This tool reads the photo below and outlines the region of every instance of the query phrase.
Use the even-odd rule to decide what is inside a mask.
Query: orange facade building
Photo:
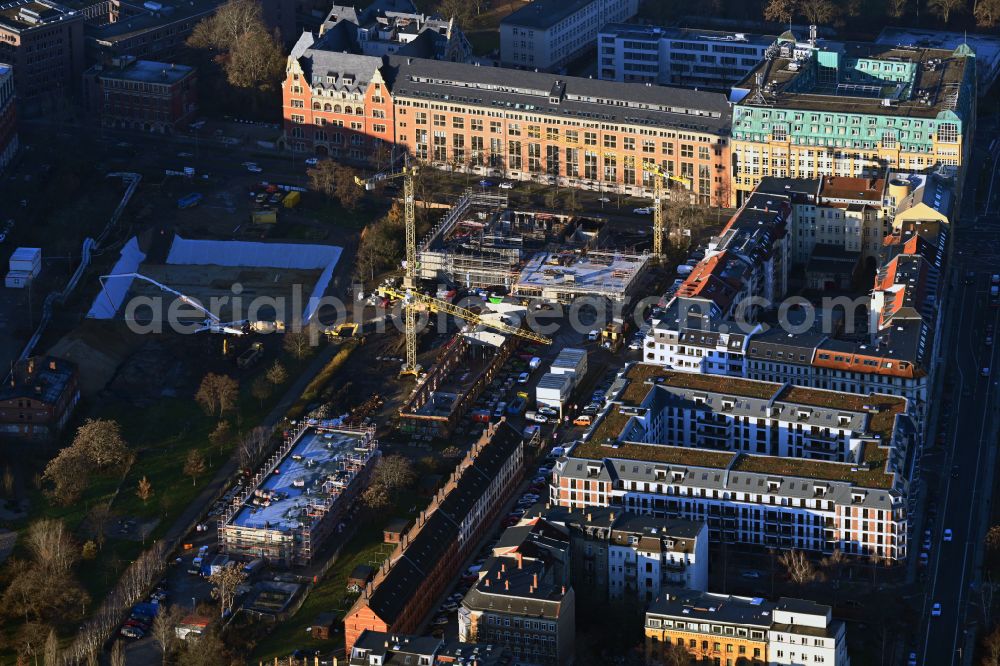
[[[624,194],[651,195],[653,178],[643,163],[654,162],[676,177],[670,181],[674,192],[686,192],[696,203],[715,205],[728,201],[730,190],[728,173],[730,109],[724,94],[639,84],[610,82],[401,56],[372,57],[325,50],[326,36],[318,39],[307,33],[302,36],[289,57],[283,93],[286,144],[291,150],[384,166],[391,155],[403,151],[423,163],[495,177],[524,180]]]

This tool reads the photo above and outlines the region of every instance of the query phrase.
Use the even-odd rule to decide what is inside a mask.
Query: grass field
[[[148,544],[163,536],[180,514],[210,480],[233,451],[235,439],[221,447],[211,444],[209,437],[217,422],[214,417],[207,416],[189,395],[163,399],[141,409],[120,402],[95,405],[85,415],[118,420],[124,437],[136,454],[135,464],[122,475],[122,470],[93,476],[82,498],[68,507],[51,503],[42,491],[34,490],[30,497],[32,509],[27,519],[9,527],[20,530],[39,518],[56,518],[64,520],[81,544],[92,536],[92,530],[87,529],[87,515],[96,505],[110,503],[111,515],[103,546],[95,559],[81,562],[77,569],[77,578],[91,596],[91,608],[95,608],[114,585],[122,572]],[[255,427],[278,401],[287,384],[277,389],[262,403],[250,395],[251,376],[242,378],[238,410],[228,416],[232,424],[241,423],[244,430]],[[159,521],[144,542],[115,532],[118,517],[140,521]],[[206,472],[194,480],[183,475],[184,461],[191,450],[200,450],[206,462]],[[136,496],[137,482],[144,476],[151,482],[154,495],[146,504]],[[290,378],[296,377],[310,361],[282,358]],[[0,665],[15,656],[5,640],[0,652]],[[12,637],[19,627],[9,620],[3,628],[5,636]],[[14,555],[23,557],[27,554],[17,548]],[[267,365],[262,363],[257,372],[265,372]],[[73,438],[71,432],[66,435],[65,445]]]

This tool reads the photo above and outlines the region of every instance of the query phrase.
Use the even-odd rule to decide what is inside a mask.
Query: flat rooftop
[[[82,14],[62,5],[46,0],[17,0],[0,4],[0,26],[17,32],[47,25],[71,17],[83,18]]]
[[[354,474],[350,469],[350,460],[366,460],[376,448],[360,431],[342,431],[318,427],[309,427],[296,441],[287,454],[254,490],[228,524],[245,528],[270,529],[287,532],[308,524],[316,517],[325,513],[324,503],[334,500],[353,480]],[[316,508],[321,508],[321,513],[314,513]]]
[[[599,0],[534,0],[502,19],[501,24],[545,30],[554,26],[563,20],[584,9]]]
[[[697,29],[692,28],[649,26],[622,23],[610,23],[601,28],[600,34],[611,34],[624,39],[662,39],[692,41],[700,42],[705,41],[723,44],[767,46],[775,42],[776,36],[741,32]]]
[[[101,78],[148,83],[171,84],[179,82],[194,71],[192,67],[170,63],[166,63],[144,60],[137,60],[121,69],[111,68],[106,68],[101,71]]]
[[[638,272],[642,270],[649,257],[645,255],[632,255],[617,253],[592,253],[577,256],[569,262],[559,261],[561,254],[542,252],[533,256],[523,268],[514,289],[532,289],[613,293],[621,294],[627,289]]]
[[[823,44],[812,50],[808,59],[797,60],[786,50],[773,60],[764,60],[732,89],[741,107],[785,108],[798,110],[925,118],[934,119],[943,111],[956,111],[968,60],[948,50],[851,42]],[[820,68],[834,73],[835,80],[820,84],[812,72]],[[883,64],[893,70],[884,76],[881,71]],[[755,82],[759,73],[762,80],[762,87]]]

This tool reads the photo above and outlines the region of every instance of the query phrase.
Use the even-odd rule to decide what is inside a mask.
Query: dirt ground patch
[[[104,389],[113,378],[121,364],[137,349],[144,343],[142,337],[131,332],[119,322],[90,320],[84,321],[50,348],[48,354],[73,362],[78,366],[81,391],[84,395],[92,395]]]

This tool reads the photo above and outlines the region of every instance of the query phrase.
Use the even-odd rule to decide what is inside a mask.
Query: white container
[[[573,387],[573,377],[569,374],[558,374],[548,373],[539,380],[535,390],[537,404],[551,407],[561,412],[562,408],[568,400]]]
[[[23,271],[9,271],[5,278],[5,286],[8,288],[26,288],[31,282],[33,277],[31,273]]]
[[[9,259],[9,270],[15,272],[26,272],[36,276],[41,268],[41,248],[17,247]]]

